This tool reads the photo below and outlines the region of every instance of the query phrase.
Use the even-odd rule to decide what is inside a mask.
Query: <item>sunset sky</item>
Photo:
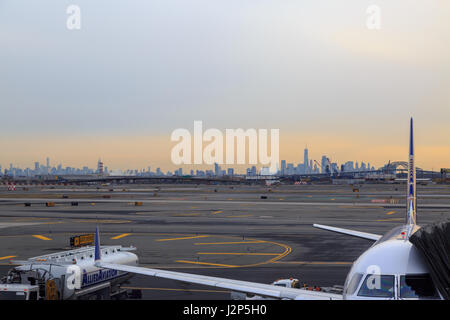
[[[40,1],[0,0],[0,164],[5,169],[10,163],[22,167],[32,167],[35,160],[43,163],[48,155],[52,165],[95,167],[100,157],[110,169],[158,167],[167,170],[176,168],[170,161],[170,152],[175,143],[170,141],[171,132],[179,127],[192,130],[194,120],[202,120],[205,128],[280,129],[280,158],[294,163],[303,162],[303,149],[307,144],[311,159],[319,160],[324,153],[339,164],[348,160],[369,162],[377,168],[387,162],[407,159],[409,117],[413,115],[415,123],[416,164],[427,170],[450,166],[450,2],[446,0],[345,1],[325,0],[102,0]],[[66,9],[73,3],[81,8],[81,30],[68,30]],[[366,27],[368,5],[378,5],[381,10],[381,30],[371,30]]]

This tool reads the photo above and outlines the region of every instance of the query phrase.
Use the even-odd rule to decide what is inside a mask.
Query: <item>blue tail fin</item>
[[[97,225],[96,229],[95,238],[95,249],[94,256],[95,262],[100,261],[101,257],[100,242],[99,229]]]
[[[414,160],[414,152],[413,129],[413,118],[411,118],[410,123],[410,141],[409,148],[408,171],[408,181],[407,204],[406,208],[407,212],[406,219],[406,224],[411,225],[416,225],[416,172]]]

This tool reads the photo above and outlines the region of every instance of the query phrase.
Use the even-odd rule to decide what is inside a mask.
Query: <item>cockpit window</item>
[[[349,295],[353,295],[356,291],[361,280],[363,276],[363,274],[361,273],[355,273],[352,277],[348,285],[345,290],[345,294]]]
[[[374,297],[387,298],[394,298],[394,279],[395,279],[393,275],[386,275],[368,274],[363,282],[358,294],[358,296]]]
[[[434,285],[429,274],[417,274],[415,275],[408,275],[400,277],[400,297],[404,298],[438,299],[439,297]]]

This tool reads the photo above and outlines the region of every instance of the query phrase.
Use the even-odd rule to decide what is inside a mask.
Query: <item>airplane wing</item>
[[[117,264],[105,263],[100,260],[96,262],[96,266],[104,268],[163,278],[198,284],[211,286],[241,292],[279,299],[312,300],[342,300],[342,295],[322,292],[305,290],[293,288],[289,288],[266,284],[257,283],[245,281],[227,279],[223,278],[184,273],[139,267]]]
[[[326,230],[335,232],[349,235],[357,237],[371,240],[375,241],[379,240],[382,236],[380,235],[351,230],[349,229],[340,228],[328,226],[317,224],[313,224],[313,227]]]

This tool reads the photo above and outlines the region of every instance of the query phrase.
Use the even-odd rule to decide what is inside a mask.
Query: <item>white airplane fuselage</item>
[[[416,277],[428,279],[430,286],[434,287],[429,276],[429,270],[421,254],[406,237],[409,226],[405,225],[392,229],[376,242],[353,263],[352,267],[347,276],[344,286],[343,299],[350,300],[375,300],[420,299],[442,299],[442,297],[436,289],[434,296],[415,296],[405,288],[404,279],[411,277],[416,278]],[[414,225],[414,232],[418,230],[421,226]]]

